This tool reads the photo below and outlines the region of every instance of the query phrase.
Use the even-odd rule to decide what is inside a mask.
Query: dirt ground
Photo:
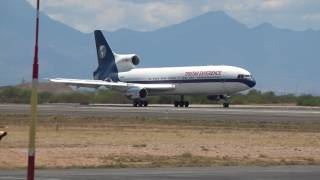
[[[252,122],[230,123],[222,120],[218,122],[200,121],[182,121],[168,120],[164,121],[151,119],[127,119],[87,117],[42,116],[38,125],[36,163],[38,168],[66,168],[79,167],[83,168],[102,167],[170,167],[193,166],[236,165],[265,165],[320,164],[320,124],[294,124],[290,123],[274,124]],[[4,130],[9,133],[0,143],[0,169],[8,169],[25,168],[27,160],[28,126],[29,116],[21,114],[0,114],[0,130]]]

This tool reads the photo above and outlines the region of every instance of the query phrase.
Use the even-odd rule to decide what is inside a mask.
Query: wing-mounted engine
[[[125,55],[115,54],[115,61],[117,68],[119,72],[124,72],[129,71],[135,68],[135,66],[139,65],[140,61],[140,59],[137,55],[133,54],[129,54]]]
[[[126,93],[126,97],[128,97],[128,98],[133,100],[136,99],[145,99],[148,95],[148,91],[146,89],[137,87],[131,87],[133,88],[129,88]]]

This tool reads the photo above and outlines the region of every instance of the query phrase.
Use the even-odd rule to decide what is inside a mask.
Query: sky
[[[264,23],[270,23],[277,27],[298,30],[304,30],[309,29],[320,30],[320,0],[41,0],[41,7],[42,11],[52,18],[84,32],[91,32],[95,29],[101,29],[109,31],[113,31],[123,28],[141,31],[151,31],[187,20],[193,17],[212,11],[223,11],[238,21],[251,27]],[[26,0],[34,6],[36,0]]]

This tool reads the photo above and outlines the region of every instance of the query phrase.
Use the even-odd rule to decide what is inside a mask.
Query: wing
[[[125,91],[126,90],[130,88],[135,87],[144,88],[148,90],[170,90],[175,89],[175,85],[173,84],[145,84],[135,83],[115,82],[110,82],[99,80],[93,80],[73,79],[69,79],[57,78],[55,79],[49,79],[50,82],[66,84],[67,85],[79,87],[96,88],[103,86],[108,88]]]

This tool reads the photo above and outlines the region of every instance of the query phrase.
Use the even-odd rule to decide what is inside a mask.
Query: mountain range
[[[254,27],[249,27],[237,21],[221,11],[207,13],[184,22],[149,32],[142,32],[126,29],[122,29],[112,32],[103,32],[114,51],[120,53],[137,53],[141,59],[140,67],[167,66],[215,65],[230,65],[239,66],[249,70],[254,75],[257,82],[256,88],[264,91],[271,90],[280,93],[307,93],[320,94],[320,85],[318,75],[320,64],[320,31],[309,30],[299,31],[278,28],[269,23],[265,23]],[[40,27],[40,78],[56,77],[77,78],[84,78],[91,79],[97,64],[93,33],[83,33],[67,25],[51,19],[45,14],[41,12]],[[0,85],[16,84],[23,80],[31,80],[31,69],[33,58],[34,44],[35,10],[31,5],[24,0],[0,0]]]

